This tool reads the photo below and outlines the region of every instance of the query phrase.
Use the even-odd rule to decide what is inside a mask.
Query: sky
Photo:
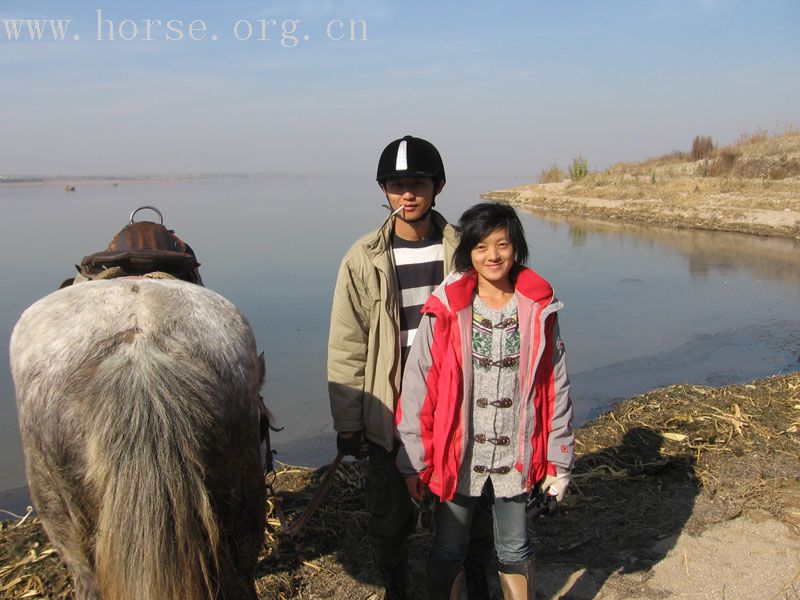
[[[502,0],[496,1],[280,0],[276,2],[89,2],[0,0],[0,175],[105,175],[279,172],[373,176],[378,155],[387,142],[410,133],[433,141],[443,155],[449,175],[508,175],[532,180],[553,161],[565,166],[580,153],[593,169],[688,148],[697,133],[727,144],[744,132],[800,124],[800,3],[796,0],[735,1],[721,0],[584,1]],[[70,19],[63,40],[54,39],[48,23],[38,41],[22,22],[19,39],[9,39],[9,21],[16,19]]]

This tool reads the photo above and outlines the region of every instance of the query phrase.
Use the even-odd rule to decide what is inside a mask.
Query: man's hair
[[[522,225],[516,212],[511,206],[505,203],[486,202],[477,204],[466,210],[460,217],[457,228],[460,234],[460,241],[454,255],[455,270],[462,272],[472,269],[471,251],[485,238],[497,229],[505,229],[508,237],[513,246],[515,255],[515,263],[510,275],[512,283],[516,278],[517,274],[521,267],[527,264],[528,256],[528,247]]]

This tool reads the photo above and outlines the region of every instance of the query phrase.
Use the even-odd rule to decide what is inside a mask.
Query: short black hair
[[[485,202],[474,205],[465,211],[460,217],[457,228],[460,234],[460,241],[455,251],[454,258],[455,269],[461,273],[472,268],[471,252],[481,241],[497,229],[504,228],[515,252],[515,265],[510,274],[512,282],[516,279],[517,274],[521,267],[527,264],[528,258],[528,247],[522,225],[516,212],[513,207],[506,203]]]

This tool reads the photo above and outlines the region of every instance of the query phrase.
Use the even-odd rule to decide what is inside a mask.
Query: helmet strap
[[[428,217],[428,216],[435,205],[435,201],[437,193],[434,191],[431,204],[429,208],[417,221],[421,221]]]

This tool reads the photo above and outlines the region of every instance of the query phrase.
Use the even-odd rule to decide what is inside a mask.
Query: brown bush
[[[541,171],[538,178],[538,183],[559,183],[565,179],[566,179],[566,173],[554,162],[550,167]]]
[[[738,158],[741,156],[741,152],[731,147],[727,147],[720,150],[717,158],[710,166],[709,171],[709,175],[714,176],[721,176],[731,174]]]
[[[710,136],[701,136],[699,135],[694,137],[690,155],[693,162],[701,159],[710,158],[713,154],[715,147],[713,140]]]

